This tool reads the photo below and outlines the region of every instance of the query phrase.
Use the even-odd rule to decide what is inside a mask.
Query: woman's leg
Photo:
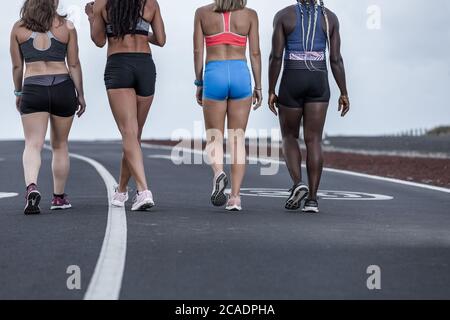
[[[312,200],[316,200],[322,173],[323,165],[322,140],[323,131],[325,123],[328,106],[329,103],[325,102],[317,102],[313,103],[306,103],[304,107],[304,133],[307,150],[307,168],[310,192],[308,198]]]
[[[65,193],[65,187],[70,168],[70,164],[68,148],[68,138],[70,130],[71,129],[74,117],[62,117],[51,115],[50,119],[51,125],[51,143],[53,154],[52,167],[54,186],[54,194],[61,195]]]
[[[225,121],[227,110],[227,101],[223,101],[203,100],[203,110],[205,122],[207,141],[206,151],[209,157],[214,174],[216,176],[223,171],[223,156],[224,152],[223,149],[224,133]]]
[[[153,101],[154,96],[147,97],[143,97],[137,96],[137,110],[138,132],[138,140],[141,144],[142,133]],[[122,158],[118,191],[123,193],[127,191],[127,187],[131,176],[131,172],[129,168],[124,154]]]
[[[37,184],[38,177],[41,164],[41,152],[43,147],[48,126],[49,114],[44,112],[39,112],[37,113],[28,114],[22,116],[22,121],[25,139],[25,148],[23,154],[23,162],[24,174],[26,186],[33,184]]]
[[[301,165],[302,157],[299,142],[299,136],[300,126],[303,114],[303,108],[292,108],[281,106],[279,106],[279,119],[283,142],[282,144],[283,152],[288,170],[295,186],[302,181]]]
[[[251,109],[251,98],[248,99],[236,100],[230,100],[228,103],[227,115],[228,119],[228,136],[230,144],[231,154],[231,169],[232,185],[231,196],[240,196],[240,189],[244,178],[246,166],[246,157],[245,134]]]
[[[139,129],[137,117],[138,117],[137,97],[134,89],[114,89],[112,90],[108,90],[108,96],[112,112],[122,136],[123,148],[124,156],[128,165],[129,170],[134,178],[139,192],[148,190],[147,182],[144,168],[142,151],[138,137],[138,133]]]

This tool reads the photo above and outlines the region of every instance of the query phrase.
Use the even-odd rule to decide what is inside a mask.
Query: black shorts
[[[72,117],[76,112],[78,108],[78,99],[73,81],[70,78],[57,84],[47,85],[43,85],[29,84],[25,83],[22,90],[22,94],[20,106],[20,110],[21,114],[28,114],[40,112],[46,112],[59,117]]]
[[[156,72],[156,68],[151,54],[143,53],[119,53],[108,56],[104,77],[106,89],[116,89],[133,88],[138,96],[146,97],[153,96],[155,92]]]
[[[318,102],[330,102],[330,90],[327,71],[313,71],[298,69],[285,69],[283,73],[278,96],[278,104],[282,106],[296,108],[302,108],[305,103]]]

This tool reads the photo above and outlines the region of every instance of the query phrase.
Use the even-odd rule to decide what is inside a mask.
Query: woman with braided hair
[[[137,187],[137,192],[131,211],[146,210],[154,206],[153,195],[148,188],[141,146],[141,135],[154,97],[156,76],[155,65],[152,58],[150,44],[162,47],[165,45],[166,37],[164,25],[157,0],[97,0],[86,5],[85,11],[89,18],[92,40],[97,46],[102,47],[108,42],[108,58],[104,77],[111,109],[122,136],[123,144],[123,154],[119,184],[113,197],[112,205],[123,207],[128,199],[127,185],[131,177],[135,179]]]
[[[303,208],[304,212],[319,212],[317,197],[323,166],[323,158],[321,146],[323,132],[330,96],[326,56],[326,48],[329,48],[330,65],[334,77],[341,92],[338,109],[342,117],[348,113],[350,106],[347,90],[344,65],[340,50],[341,44],[338,19],[334,13],[324,6],[323,0],[298,0],[297,4],[288,7],[278,12],[275,17],[269,72],[269,107],[274,114],[279,116],[283,140],[283,152],[290,175],[294,183],[285,205],[287,210],[296,210],[300,208],[302,200],[307,199]],[[302,157],[298,142],[300,127],[303,118],[304,136],[307,149],[307,167],[309,187],[302,182],[301,165]],[[284,51],[284,68],[278,97],[275,92],[283,60]]]

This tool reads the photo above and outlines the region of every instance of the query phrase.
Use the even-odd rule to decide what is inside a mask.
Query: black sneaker
[[[213,189],[211,197],[211,203],[215,206],[219,207],[220,206],[224,206],[227,202],[227,197],[225,194],[225,190],[228,184],[228,179],[225,173],[223,172],[214,178],[213,185]]]
[[[38,190],[36,185],[35,184],[31,184],[31,185],[27,187],[26,201],[26,205],[24,209],[24,214],[27,215],[40,214],[40,208],[39,206],[41,198],[41,195]]]
[[[306,200],[305,204],[302,210],[303,212],[308,213],[319,213],[318,201],[316,200],[312,200],[308,199],[310,200]]]
[[[285,208],[288,210],[297,210],[301,207],[301,202],[308,196],[309,192],[309,188],[302,181],[298,184],[293,186],[290,190],[290,195],[285,204]]]

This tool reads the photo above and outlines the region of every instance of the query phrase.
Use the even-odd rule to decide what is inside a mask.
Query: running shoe
[[[137,192],[135,197],[133,203],[131,210],[134,211],[146,211],[152,208],[155,204],[153,198],[152,192],[148,190],[141,192]]]
[[[296,210],[300,209],[301,203],[308,195],[309,191],[309,188],[302,182],[300,182],[292,187],[290,190],[290,195],[288,199],[286,200],[285,207],[288,210]]]
[[[220,206],[224,206],[227,202],[227,197],[225,194],[225,190],[228,184],[228,179],[225,173],[223,172],[222,172],[216,176],[213,181],[213,191],[211,197],[211,203],[215,206],[219,207]]]
[[[232,196],[230,195],[226,206],[226,210],[231,211],[242,211],[241,200],[240,196]]]
[[[118,191],[118,188],[116,188],[111,202],[112,206],[119,207],[124,207],[126,202],[127,201],[129,200],[128,189],[126,192],[122,193]]]
[[[64,210],[72,208],[72,207],[68,199],[66,194],[65,193],[62,197],[60,196],[54,196],[52,202],[50,210]]]
[[[41,195],[37,188],[36,184],[32,184],[27,187],[26,200],[26,205],[24,209],[24,214],[29,215],[36,214],[40,214],[40,209],[39,204],[41,200]]]
[[[312,200],[308,199],[305,203],[304,207],[303,207],[302,211],[306,213],[319,213],[318,201],[316,200]]]

